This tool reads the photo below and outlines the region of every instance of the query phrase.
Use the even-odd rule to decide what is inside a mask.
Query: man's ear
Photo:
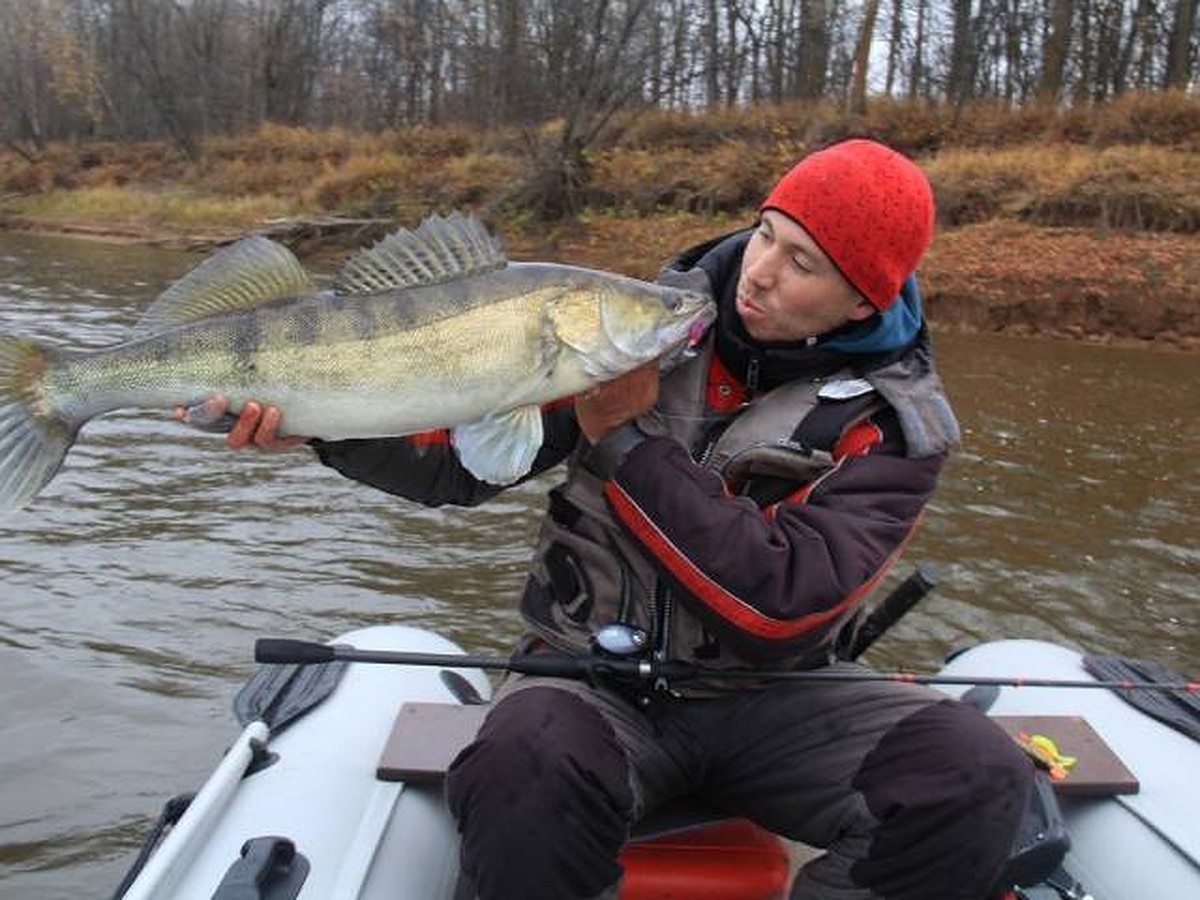
[[[876,314],[880,311],[871,303],[867,299],[860,297],[850,313],[850,321],[862,321]]]

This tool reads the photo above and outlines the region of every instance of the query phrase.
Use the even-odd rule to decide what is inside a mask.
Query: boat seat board
[[[402,781],[414,784],[427,784],[441,780],[455,757],[475,736],[490,706],[426,702],[405,702],[399,709],[393,727],[377,765],[376,777],[384,781]]]
[[[435,783],[443,779],[453,759],[476,735],[490,705],[463,705],[433,702],[405,702],[400,708],[376,768],[376,777],[383,781],[403,781],[415,784]],[[703,825],[729,820],[730,815],[712,809],[692,798],[677,798],[634,827],[633,833],[636,838],[658,837]]]
[[[1107,796],[1139,793],[1139,782],[1117,755],[1083,717],[1066,715],[996,715],[991,718],[1007,733],[1015,739],[1020,733],[1045,735],[1053,740],[1061,753],[1075,757],[1077,762],[1070,767],[1064,779],[1052,781],[1055,793],[1066,796]]]
[[[433,784],[443,779],[453,759],[476,735],[490,705],[465,705],[431,702],[406,702],[400,708],[376,769],[376,777],[383,781],[402,781],[413,784]],[[703,826],[730,821],[734,816],[711,808],[694,798],[682,797],[672,801],[632,827],[632,837],[636,840],[658,838]]]

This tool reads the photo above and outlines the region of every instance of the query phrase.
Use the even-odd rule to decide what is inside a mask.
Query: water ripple
[[[58,477],[30,508],[0,519],[0,895],[27,898],[73,896],[116,881],[143,828],[166,796],[195,785],[231,739],[230,698],[250,671],[253,640],[262,635],[325,638],[372,623],[401,622],[438,630],[472,651],[503,652],[521,629],[515,608],[553,475],[515,489],[477,509],[426,509],[344,480],[302,451],[281,455],[231,454],[217,438],[183,429],[160,411],[128,411],[106,416],[87,425]],[[1194,358],[1027,341],[943,336],[938,342],[943,371],[964,426],[964,447],[951,461],[907,558],[934,566],[940,587],[870,653],[877,665],[935,668],[950,649],[1002,636],[1043,638],[1090,650],[1153,657],[1194,673],[1200,649],[1196,596],[1200,561],[1200,397],[1177,386],[1194,382]],[[0,237],[0,328],[74,346],[118,341],[153,295],[192,260],[182,253]],[[884,588],[909,571],[902,565]]]

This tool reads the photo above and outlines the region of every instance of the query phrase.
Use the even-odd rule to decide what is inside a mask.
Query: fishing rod
[[[260,663],[311,665],[336,661],[508,671],[523,674],[588,679],[604,677],[675,682],[703,679],[726,680],[777,680],[801,682],[894,682],[927,685],[946,685],[1072,688],[1200,693],[1200,681],[1159,682],[1136,680],[1094,680],[1008,676],[963,676],[927,674],[903,671],[887,672],[830,670],[765,670],[742,668],[718,668],[679,661],[662,661],[640,658],[635,659],[599,655],[591,656],[544,652],[503,656],[370,650],[344,645],[295,640],[266,638],[255,641],[255,660]]]

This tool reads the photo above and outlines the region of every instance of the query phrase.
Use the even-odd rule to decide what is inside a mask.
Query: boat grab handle
[[[263,836],[249,839],[242,845],[240,858],[231,864],[211,900],[294,900],[298,895],[310,868],[307,858],[297,853],[292,840],[277,836]]]

